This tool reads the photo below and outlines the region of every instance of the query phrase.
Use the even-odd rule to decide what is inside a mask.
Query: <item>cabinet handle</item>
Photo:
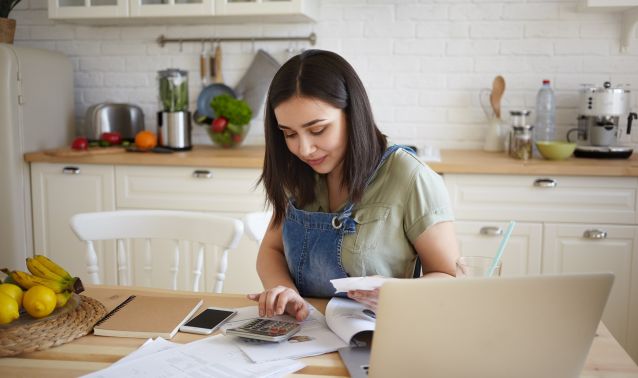
[[[207,170],[196,170],[193,172],[193,176],[196,178],[211,179],[213,176],[211,171]]]
[[[62,171],[63,174],[76,175],[80,173],[80,168],[76,167],[64,167]]]
[[[535,180],[533,185],[536,187],[547,188],[552,188],[557,187],[558,183],[556,180],[549,178],[540,178]]]
[[[499,236],[503,234],[503,230],[501,227],[489,226],[485,226],[481,228],[479,232],[481,235],[492,236]]]
[[[590,229],[592,230],[587,230],[583,232],[583,237],[587,239],[606,239],[607,237],[607,232],[602,230],[596,229]]]

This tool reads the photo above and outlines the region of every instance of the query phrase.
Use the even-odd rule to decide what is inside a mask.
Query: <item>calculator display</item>
[[[286,340],[299,331],[301,327],[299,324],[292,322],[269,319],[257,318],[239,327],[226,330],[226,334],[236,335],[242,337],[277,342]]]

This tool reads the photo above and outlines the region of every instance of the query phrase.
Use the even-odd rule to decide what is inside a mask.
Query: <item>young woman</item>
[[[292,58],[281,67],[272,81],[267,98],[265,114],[266,153],[261,181],[265,187],[268,200],[273,208],[273,217],[260,247],[256,268],[266,291],[247,296],[259,303],[260,316],[270,316],[287,313],[303,321],[308,315],[308,308],[302,297],[332,297],[335,292],[329,280],[351,276],[381,275],[386,277],[411,278],[418,257],[421,261],[423,277],[450,277],[455,275],[455,262],[459,254],[452,221],[453,217],[446,189],[440,177],[409,151],[397,145],[388,147],[385,136],[377,128],[363,84],[352,67],[338,54],[320,50],[310,50]],[[351,291],[347,296],[376,309],[379,290]]]

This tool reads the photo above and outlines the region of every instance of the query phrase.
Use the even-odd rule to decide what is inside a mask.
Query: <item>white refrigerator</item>
[[[57,52],[23,47],[0,43],[0,267],[25,270],[25,257],[34,255],[32,228],[30,179],[29,166],[24,160],[24,153],[61,147],[69,144],[74,134],[74,108],[73,65],[69,58]]]

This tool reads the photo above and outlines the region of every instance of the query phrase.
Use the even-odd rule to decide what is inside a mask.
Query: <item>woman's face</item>
[[[287,146],[292,153],[308,165],[316,172],[322,174],[328,174],[338,169],[336,172],[340,172],[347,147],[347,132],[345,112],[323,101],[313,98],[295,96],[279,104],[274,110],[278,125],[284,135]]]

